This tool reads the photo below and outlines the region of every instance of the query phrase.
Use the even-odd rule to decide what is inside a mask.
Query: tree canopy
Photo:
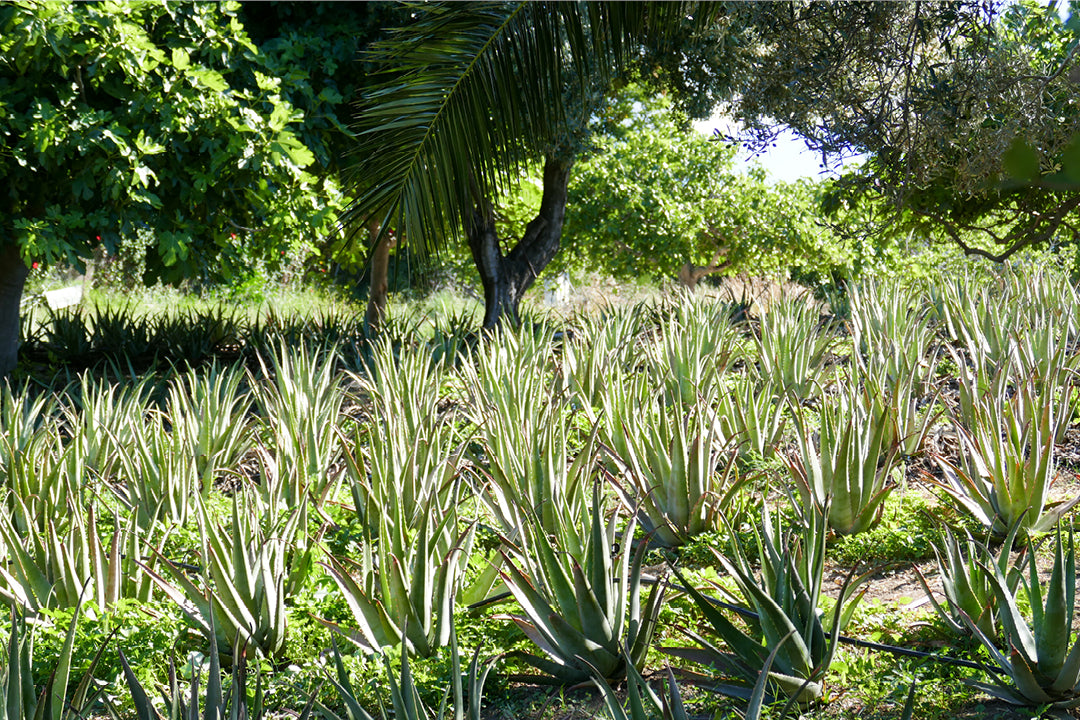
[[[387,80],[369,90],[359,108],[356,174],[366,186],[344,218],[348,222],[379,215],[410,238],[415,249],[435,253],[447,239],[459,237],[478,197],[492,197],[516,184],[520,169],[551,153],[573,156],[587,135],[589,118],[610,91],[612,81],[650,63],[667,82],[690,84],[684,77],[690,68],[671,60],[685,44],[713,34],[715,10],[692,3],[504,3],[432,4],[419,9],[411,22],[372,47],[373,56],[384,69]]]
[[[144,281],[176,283],[185,279],[228,280],[305,256],[335,231],[338,214],[345,205],[339,173],[350,140],[348,102],[366,77],[366,67],[355,61],[359,48],[406,15],[400,6],[379,2],[332,9],[326,3],[261,5],[258,13],[235,2],[170,4],[138,2],[0,4],[0,173],[6,180],[0,196],[0,376],[12,367],[18,328],[18,304],[29,262],[79,264],[97,247],[114,254],[125,239],[147,241]]]
[[[673,90],[676,104],[700,114],[720,103],[747,128],[740,138],[763,145],[784,127],[793,128],[830,162],[857,153],[869,158],[826,198],[826,209],[869,202],[876,210],[858,232],[900,237],[910,230],[954,240],[966,250],[1001,258],[1023,246],[1047,241],[1073,226],[1072,214],[1080,201],[1069,173],[1076,147],[1076,28],[1062,22],[1054,9],[1029,1],[1017,3],[945,2],[921,3],[755,3],[670,5],[661,16],[596,3],[579,7],[507,3],[476,6],[426,5],[414,23],[379,47],[379,58],[400,73],[370,96],[362,108],[360,149],[390,148],[390,160],[373,169],[374,185],[351,209],[350,218],[375,212],[409,226],[412,241],[434,251],[466,226],[475,196],[491,197],[518,177],[521,166],[574,134],[573,109],[587,95],[594,113],[615,79],[634,75]]]
[[[821,271],[845,265],[844,251],[819,221],[818,194],[806,183],[771,185],[760,167],[743,173],[736,165],[734,145],[694,132],[668,98],[626,88],[605,110],[592,150],[577,164],[569,195],[569,210],[562,256],[556,263],[588,268],[624,279],[674,277],[685,263],[718,271],[767,273],[794,266]]]
[[[870,159],[839,186],[837,201],[869,200],[879,208],[870,231],[906,228],[950,238],[967,251],[1001,260],[1023,247],[1071,237],[1075,232],[1076,210],[1080,205],[1080,103],[1077,99],[1079,17],[1062,22],[1054,2],[1047,5],[1027,0],[1015,3],[880,3],[742,4],[733,10],[753,30],[753,41],[763,52],[748,57],[742,91],[731,109],[758,142],[768,142],[779,123],[794,129],[827,159],[860,152]]]
[[[320,178],[306,171],[316,158],[297,134],[304,115],[284,98],[278,67],[268,66],[237,20],[238,4],[104,3],[9,5],[0,8],[0,54],[5,68],[0,80],[0,171],[6,179],[3,203],[4,242],[17,244],[24,259],[50,262],[62,259],[75,263],[98,243],[114,248],[120,237],[141,227],[152,228],[156,244],[148,250],[147,269],[153,276],[173,281],[205,272],[227,272],[231,264],[244,262],[238,237],[268,255],[289,237],[308,237],[329,227],[335,219],[335,208],[313,200],[313,185],[331,197],[338,193],[331,177]]]

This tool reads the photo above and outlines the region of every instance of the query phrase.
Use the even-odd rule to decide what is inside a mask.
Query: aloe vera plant
[[[1004,301],[987,287],[969,276],[956,283],[945,283],[939,300],[941,313],[948,333],[952,340],[961,344],[976,367],[984,368],[991,374],[1008,370],[1012,363],[1015,346],[1014,334],[1023,327],[1023,312],[1017,303]]]
[[[563,347],[561,373],[564,389],[574,404],[583,411],[591,423],[597,422],[600,416],[601,397],[623,374],[618,360],[619,348],[610,349],[605,345],[597,344],[597,340],[605,337],[601,330],[585,324],[582,337],[576,337]],[[634,341],[632,337],[622,342],[632,345]]]
[[[76,402],[63,405],[64,418],[72,433],[70,445],[76,448],[86,466],[103,478],[110,479],[121,466],[120,457],[132,451],[147,419],[151,417],[150,386],[149,378],[144,378],[132,384],[122,385],[95,379],[92,373],[86,372],[80,378]]]
[[[307,532],[301,525],[301,508],[294,509],[287,517],[274,519],[265,525],[247,493],[239,492],[233,496],[231,521],[227,527],[220,526],[201,502],[197,516],[201,539],[202,587],[193,582],[184,568],[162,557],[163,574],[144,563],[139,563],[143,570],[181,610],[190,623],[208,638],[215,638],[221,647],[231,648],[239,642],[269,657],[279,656],[284,649],[287,629],[286,597],[301,586],[313,563],[310,549],[296,549],[295,538]]]
[[[10,473],[12,464],[22,456],[55,416],[56,412],[56,402],[54,397],[44,393],[35,397],[25,390],[17,395],[10,384],[5,382],[0,385],[0,477],[5,477]]]
[[[972,682],[975,687],[1012,704],[1045,707],[1059,710],[1080,707],[1080,640],[1073,641],[1073,623],[1076,616],[1076,565],[1073,538],[1070,534],[1067,554],[1063,549],[1060,528],[1056,535],[1054,561],[1045,589],[1040,583],[1036,563],[1030,562],[1024,588],[1031,610],[1031,621],[1020,611],[1016,594],[1004,572],[994,563],[982,563],[997,603],[1004,649],[1000,649],[994,637],[987,635],[974,620],[964,614],[964,619],[1010,682],[994,681],[988,683]]]
[[[457,435],[452,423],[446,421],[439,408],[445,375],[442,363],[433,362],[424,350],[403,350],[397,355],[388,341],[381,339],[374,343],[364,376],[351,375],[360,390],[357,398],[370,400],[371,424],[357,424],[350,441],[342,444],[345,463],[344,482],[351,491],[357,516],[377,536],[379,523],[386,518],[392,530],[401,523],[406,531],[415,530],[424,500],[431,492],[448,493],[453,484],[447,481],[446,472],[455,470],[458,462],[446,462],[456,452]]]
[[[593,438],[588,437],[571,462],[568,458],[575,453],[571,448],[564,415],[568,409],[561,395],[551,395],[550,381],[540,372],[522,367],[505,352],[508,348],[518,346],[518,340],[511,337],[504,341],[508,346],[482,344],[481,354],[475,366],[468,364],[462,368],[462,375],[470,397],[471,415],[477,426],[477,438],[482,441],[482,455],[474,454],[474,462],[485,482],[487,504],[504,533],[514,533],[522,512],[536,513],[549,534],[583,526],[584,508],[581,491],[595,454]],[[541,366],[548,366],[547,352],[536,340],[519,341]],[[574,551],[581,545],[580,532],[568,549]]]
[[[985,567],[993,564],[1001,573],[1010,592],[1015,592],[1022,576],[1023,562],[1030,562],[1030,555],[1026,553],[1020,564],[1010,563],[1010,550],[1021,526],[1017,523],[1002,544],[996,558],[989,550],[988,545],[977,543],[966,530],[963,543],[946,527],[944,533],[933,546],[946,603],[939,603],[922,572],[915,568],[919,580],[939,617],[949,630],[959,635],[970,635],[969,622],[988,637],[994,637],[998,621],[998,612],[995,594]]]
[[[0,517],[0,540],[3,544],[0,558],[7,556],[6,567],[0,567],[0,596],[35,613],[46,607],[71,608],[88,601],[101,611],[122,598],[132,598],[146,602],[151,596],[150,580],[139,572],[138,563],[145,562],[150,568],[154,566],[153,549],[156,543],[158,552],[168,535],[168,530],[143,531],[134,517],[124,521],[114,514],[112,537],[107,543],[103,542],[95,508],[92,504],[88,509],[69,508],[65,520],[50,517],[44,530],[19,531],[8,518]]]
[[[502,332],[497,335],[484,337],[473,354],[473,362],[464,363],[461,373],[474,422],[478,425],[489,423],[494,418],[501,419],[508,428],[519,428],[530,422],[536,413],[536,408],[552,395],[555,366],[551,340],[552,331],[545,327],[537,334],[522,330],[516,333]]]
[[[786,296],[771,306],[761,319],[761,326],[756,335],[759,372],[763,378],[770,378],[775,385],[786,393],[799,400],[807,399],[816,393],[815,387],[825,356],[832,344],[832,336],[818,331],[819,320],[817,310],[807,301]]]
[[[738,343],[739,336],[731,322],[727,306],[702,299],[690,294],[684,294],[674,301],[667,317],[660,323],[657,337],[644,345],[647,367],[654,386],[663,387],[669,402],[691,406],[716,383],[717,378],[741,352]]]
[[[367,518],[367,523],[378,522],[367,532],[360,561],[355,561],[329,556],[326,565],[351,610],[357,625],[357,642],[369,652],[404,642],[410,651],[426,657],[448,642],[452,626],[455,601],[471,553],[474,525],[459,530],[458,509],[462,496],[462,484],[456,476],[457,455],[439,461],[432,473],[433,477],[417,484],[421,492],[409,508],[390,495],[388,505],[371,504],[379,498],[370,492],[365,499],[377,514]]]
[[[854,358],[864,373],[878,378],[882,385],[891,385],[902,379],[906,380],[916,393],[921,393],[933,375],[932,366],[927,360],[929,347],[934,333],[926,319],[927,309],[911,288],[904,288],[896,282],[880,282],[868,280],[853,286],[849,293],[852,309],[850,325],[856,351]]]
[[[899,464],[897,448],[893,441],[896,436],[895,422],[881,398],[852,383],[836,399],[828,398],[821,408],[817,443],[802,413],[797,414],[799,453],[787,459],[789,471],[805,507],[828,508],[828,525],[840,534],[855,534],[870,529],[880,521],[884,501],[895,486],[894,472]]]
[[[601,517],[599,486],[594,487],[586,544],[581,553],[567,552],[557,538],[550,538],[536,516],[526,516],[514,539],[505,538],[503,580],[524,614],[508,616],[544,654],[521,653],[522,658],[558,683],[569,684],[587,681],[594,676],[613,681],[625,676],[630,665],[640,669],[652,639],[664,591],[663,583],[654,584],[645,603],[641,605],[641,569],[646,547],[642,544],[635,552],[631,545],[635,522],[632,515],[619,541],[617,536],[618,510],[605,523]]]
[[[120,453],[120,464],[118,468],[122,481],[108,486],[121,503],[137,516],[140,525],[145,531],[160,521],[179,526],[185,524],[193,513],[195,499],[207,500],[211,489],[210,483],[203,484],[198,474],[197,459],[186,449],[182,436],[166,432],[166,420],[161,412],[154,411],[134,435],[133,447]]]
[[[267,382],[258,386],[257,396],[267,424],[279,474],[283,481],[279,501],[291,508],[298,506],[306,495],[320,502],[329,495],[337,476],[331,469],[340,456],[340,435],[336,429],[345,394],[337,381],[332,353],[319,354],[302,345],[296,350],[281,344],[271,356],[269,365],[263,362],[262,370]]]
[[[379,537],[379,523],[387,523],[391,531],[406,533],[415,531],[432,494],[438,494],[437,507],[444,507],[448,501],[448,494],[454,489],[453,476],[458,467],[457,453],[446,433],[438,426],[420,428],[410,435],[404,422],[374,422],[369,428],[357,428],[351,442],[344,447],[345,468],[343,478],[345,486],[350,490],[356,515],[374,537]]]
[[[637,411],[624,414],[609,412],[610,426],[601,432],[604,449],[632,488],[632,492],[617,484],[624,502],[636,514],[644,529],[654,541],[667,546],[681,545],[694,535],[718,529],[721,517],[732,510],[744,481],[739,478],[730,445],[722,436],[712,410],[698,400],[683,411],[681,407],[670,409],[661,406],[655,401],[637,405]]]
[[[63,512],[69,502],[81,497],[85,470],[81,455],[70,447],[64,447],[61,437],[56,399],[43,394],[35,398],[25,391],[18,399],[10,385],[3,383],[0,389],[0,501],[19,531],[43,530],[48,520]]]
[[[728,619],[715,602],[684,581],[684,586],[713,632],[727,645],[727,652],[695,631],[683,629],[699,646],[691,648],[664,648],[665,652],[712,667],[725,678],[710,686],[719,692],[751,701],[763,673],[767,678],[766,700],[787,698],[802,705],[822,697],[824,681],[838,644],[838,637],[865,591],[859,589],[867,577],[850,575],[840,589],[831,617],[826,621],[819,607],[823,588],[826,527],[823,513],[810,510],[798,531],[787,536],[778,520],[774,523],[766,506],[761,527],[755,534],[761,575],[755,573],[745,548],[737,542],[732,559],[713,552],[717,562],[735,581],[747,609],[754,613],[744,630]],[[727,596],[721,587],[714,584],[714,589]]]
[[[210,487],[219,472],[236,466],[252,444],[251,429],[247,418],[252,402],[249,395],[240,391],[245,374],[239,365],[221,369],[216,363],[199,372],[191,371],[174,379],[169,389],[168,414],[172,433],[179,435],[186,452],[194,456],[196,473],[201,487]]]
[[[1080,496],[1065,501],[1049,502],[1049,492],[1055,476],[1055,399],[1051,393],[1038,394],[1033,380],[1018,383],[1011,398],[1006,395],[1007,387],[998,380],[992,389],[982,393],[971,390],[973,379],[969,374],[962,383],[960,409],[953,412],[961,442],[961,462],[957,465],[939,457],[937,461],[943,472],[943,480],[936,483],[960,506],[997,534],[1004,535],[1014,524],[1021,523],[1021,534],[1049,531],[1060,518],[1080,501]]]
[[[12,445],[0,452],[12,452],[3,469],[3,504],[11,516],[15,527],[21,532],[42,531],[50,520],[63,513],[70,503],[78,504],[85,493],[86,468],[77,449],[70,446],[63,450],[55,429],[42,429],[25,441],[21,441],[22,448],[16,452]],[[0,438],[0,447],[4,446],[5,440]]]
[[[778,392],[771,381],[759,379],[748,373],[735,375],[727,392],[719,392],[717,399],[717,417],[724,436],[738,443],[740,455],[750,455],[767,460],[774,456],[785,426],[787,402],[784,392]]]
[[[443,390],[447,377],[444,364],[432,358],[424,349],[397,348],[384,336],[372,344],[370,356],[365,364],[364,373],[348,375],[359,388],[362,395],[371,400],[373,416],[385,425],[391,422],[401,424],[406,435],[411,436],[423,429],[434,427],[440,419],[439,406],[444,397]]]

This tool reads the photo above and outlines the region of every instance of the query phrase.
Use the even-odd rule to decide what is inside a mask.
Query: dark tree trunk
[[[485,201],[479,201],[467,230],[468,243],[481,278],[485,301],[484,328],[496,328],[504,317],[516,326],[519,322],[518,307],[522,297],[558,251],[565,214],[569,176],[572,161],[549,158],[545,162],[543,181],[543,194],[538,214],[528,225],[523,236],[507,254],[503,255],[496,230],[493,208]]]
[[[25,281],[29,274],[29,269],[21,257],[18,247],[12,244],[0,249],[0,380],[8,375],[16,368],[20,329],[20,305]]]
[[[369,297],[365,317],[365,328],[370,333],[376,333],[381,327],[385,318],[388,293],[389,254],[396,242],[388,231],[373,248],[370,274]],[[368,227],[369,234],[372,241],[377,237],[379,225],[375,224]]]

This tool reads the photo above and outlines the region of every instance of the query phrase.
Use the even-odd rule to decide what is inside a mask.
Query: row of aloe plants
[[[1038,351],[1020,350],[1026,327],[1051,317],[1012,318],[1018,328],[990,352],[973,329],[989,327],[985,318],[963,315],[1000,307],[991,301],[964,305],[962,288],[937,306],[897,287],[866,286],[853,291],[852,348],[848,359],[811,304],[785,300],[752,326],[735,325],[727,305],[688,299],[609,312],[566,330],[544,325],[462,344],[473,349],[456,364],[440,344],[376,343],[360,372],[336,373],[334,352],[280,347],[255,370],[238,367],[177,375],[157,398],[148,382],[118,389],[85,378],[62,399],[5,394],[0,472],[8,489],[0,594],[23,614],[88,599],[100,610],[122,597],[165,596],[218,647],[281,658],[292,597],[319,572],[329,574],[354,617],[338,629],[367,652],[394,648],[424,656],[451,642],[455,607],[495,597],[512,599],[497,611],[536,646],[521,658],[558,683],[593,681],[603,688],[628,676],[641,708],[666,703],[638,683],[667,590],[662,582],[645,587],[641,567],[650,543],[673,547],[740,517],[759,527],[752,547],[734,542],[732,556],[716,558],[738,588],[715,590],[754,615],[745,628],[691,586],[703,624],[687,631],[696,644],[671,653],[724,672],[718,688],[758,706],[765,699],[804,703],[820,698],[838,634],[858,602],[861,577],[846,584],[831,616],[819,613],[827,531],[848,534],[869,530],[931,423],[948,422],[962,440],[959,462],[943,460],[939,487],[992,531],[1028,537],[1052,527],[1069,505],[1048,506],[1055,442],[1071,418],[1074,330],[1066,302],[1041,347],[1056,347],[1057,364],[1040,366]],[[969,616],[1014,684],[983,685],[1014,701],[1066,705],[1077,701],[1076,650],[1060,653],[1062,621],[1072,619],[1073,554],[1059,549],[1044,606],[1035,576],[1020,589],[1008,560],[989,562],[974,540],[963,547],[946,534],[940,556],[946,589],[983,582],[1007,613],[988,623],[956,594],[940,605],[947,624],[963,629]],[[936,411],[934,362],[944,353],[960,370],[958,400]],[[360,550],[351,556],[328,552],[320,535],[345,520],[361,528]],[[487,556],[475,546],[478,526],[493,529],[500,542]],[[1037,611],[1027,636],[1017,588]],[[770,474],[760,460],[779,452],[785,469]],[[169,540],[187,528],[198,540],[186,549]],[[1015,675],[1033,657],[1042,675]],[[794,518],[789,532],[773,522],[780,515]],[[1009,293],[1040,286],[1015,282]]]

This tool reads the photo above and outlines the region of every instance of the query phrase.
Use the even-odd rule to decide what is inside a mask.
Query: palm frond
[[[665,28],[679,27],[691,14],[686,3],[587,3],[512,2],[418,5],[413,22],[373,48],[371,59],[384,68],[383,77],[361,100],[356,130],[359,138],[351,181],[356,199],[342,216],[343,226],[357,228],[368,219],[379,219],[384,228],[397,227],[422,261],[436,255],[446,243],[459,238],[462,224],[477,200],[511,188],[525,162],[553,149],[566,134],[568,96],[585,97],[587,87],[606,86],[610,76],[628,67],[643,39],[664,36]]]

